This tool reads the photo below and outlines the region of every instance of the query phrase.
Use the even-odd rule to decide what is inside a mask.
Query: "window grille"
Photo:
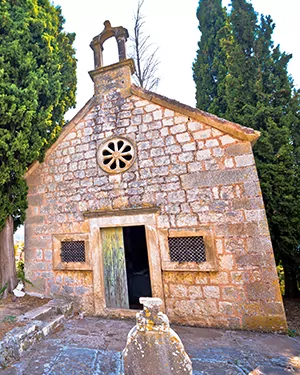
[[[85,261],[85,241],[62,241],[61,244],[61,261],[64,262],[80,262],[84,263]]]
[[[170,256],[171,261],[183,263],[184,262],[194,262],[198,263],[205,262],[206,260],[205,247],[204,240],[202,236],[189,236],[185,237],[169,237],[168,240]]]

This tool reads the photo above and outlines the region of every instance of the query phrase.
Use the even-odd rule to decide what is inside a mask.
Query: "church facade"
[[[28,291],[49,297],[61,297],[73,299],[81,310],[91,314],[112,317],[133,317],[139,307],[139,297],[161,297],[166,312],[172,322],[199,326],[276,331],[286,331],[286,322],[266,216],[252,149],[259,136],[257,132],[135,86],[131,84],[131,75],[134,71],[133,61],[126,58],[125,43],[128,36],[126,28],[113,28],[107,21],[104,31],[91,42],[95,57],[95,68],[90,74],[95,86],[95,94],[66,127],[47,153],[43,163],[34,163],[28,170],[26,178],[29,189],[27,217],[25,225],[25,252],[26,276],[33,284]],[[118,45],[120,61],[114,65],[102,66],[103,43],[110,37],[115,37]]]

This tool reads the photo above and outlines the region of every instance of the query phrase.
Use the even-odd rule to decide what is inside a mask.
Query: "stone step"
[[[43,328],[42,327],[42,332],[44,337],[48,335],[63,325],[66,320],[65,316],[64,315],[60,315],[53,318],[48,322],[45,322],[45,324]]]
[[[23,322],[29,320],[43,320],[52,314],[53,310],[53,308],[47,304],[42,306],[41,306],[30,311],[25,313],[18,317],[17,321],[19,322]]]
[[[64,324],[67,319],[73,315],[73,303],[68,301],[60,300],[52,300],[45,305],[32,310],[24,314],[18,318],[18,321],[26,323],[25,326],[15,328],[7,333],[0,342],[0,369],[5,368],[6,366],[14,361],[19,359],[23,352],[37,342],[53,332]]]
[[[49,301],[47,304],[47,306],[52,307],[57,314],[63,314],[65,317],[69,317],[73,315],[73,303],[72,301],[68,301],[61,299],[56,299]]]

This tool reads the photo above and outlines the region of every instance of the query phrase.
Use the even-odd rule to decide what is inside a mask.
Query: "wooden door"
[[[111,308],[129,308],[129,302],[127,280],[125,257],[125,253],[123,237],[123,231],[121,227],[115,228],[105,228],[101,229],[102,248],[103,252],[104,274],[104,283],[105,289],[106,307]]]

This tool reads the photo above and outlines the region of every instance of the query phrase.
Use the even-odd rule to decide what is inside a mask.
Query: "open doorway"
[[[104,282],[106,307],[111,308],[140,309],[139,297],[152,297],[146,235],[145,226],[128,226],[124,227],[119,227],[101,228],[103,260]]]
[[[149,266],[145,227],[143,226],[130,226],[128,227],[123,227],[123,233],[125,253],[126,268],[128,288],[129,302],[130,309],[139,309],[142,307],[139,302],[140,297],[152,297]]]

